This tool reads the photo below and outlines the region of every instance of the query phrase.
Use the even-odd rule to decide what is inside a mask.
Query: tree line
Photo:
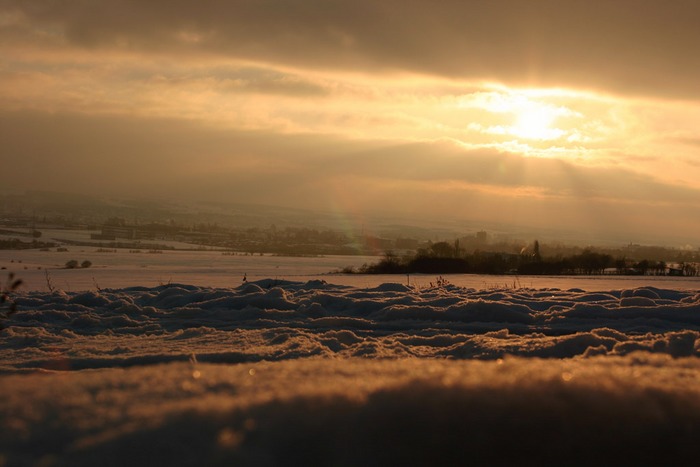
[[[364,265],[357,269],[347,268],[342,272],[373,274],[408,274],[413,273],[436,274],[463,273],[486,274],[559,275],[600,275],[605,274],[628,275],[670,275],[697,276],[699,269],[697,264],[688,262],[669,265],[664,261],[646,260],[631,260],[623,257],[616,258],[609,254],[585,248],[581,253],[565,256],[543,257],[540,253],[539,244],[536,240],[531,248],[526,248],[519,254],[475,251],[471,253],[460,251],[458,241],[453,245],[446,242],[439,242],[426,249],[419,250],[416,254],[400,257],[390,251],[385,252],[383,258],[376,263]]]

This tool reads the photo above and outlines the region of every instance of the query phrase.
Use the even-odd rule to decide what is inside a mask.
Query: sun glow
[[[560,138],[565,132],[561,129],[552,127],[557,117],[557,108],[553,108],[549,106],[532,102],[527,102],[526,105],[516,107],[512,110],[515,114],[516,119],[514,125],[510,127],[508,133],[521,138],[537,140],[548,140]]]
[[[557,139],[567,136],[568,132],[561,127],[560,117],[581,116],[565,106],[555,104],[550,100],[561,96],[553,91],[551,95],[543,91],[538,92],[523,90],[509,90],[475,93],[460,103],[461,107],[475,108],[484,110],[496,116],[501,120],[500,124],[487,126],[475,125],[484,132],[492,134],[509,135],[521,139],[546,141]]]

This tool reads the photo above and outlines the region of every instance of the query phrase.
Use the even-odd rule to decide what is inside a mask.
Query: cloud
[[[700,30],[695,26],[700,7],[695,1],[623,0],[593,5],[584,1],[537,0],[532,2],[501,0],[489,2],[440,2],[388,0],[384,2],[317,0],[295,1],[163,1],[109,0],[97,3],[88,1],[56,2],[4,1],[2,36],[16,44],[31,41],[38,45],[76,47],[96,51],[128,51],[133,53],[174,55],[185,59],[189,56],[214,56],[311,69],[393,73],[398,72],[422,73],[464,79],[483,79],[532,86],[568,85],[609,90],[613,92],[697,98],[700,59],[690,45],[700,42]]]
[[[686,232],[700,216],[699,193],[694,189],[671,185],[628,170],[580,166],[563,160],[527,157],[495,150],[471,149],[449,140],[417,143],[403,143],[380,140],[355,140],[329,135],[294,135],[265,131],[249,131],[216,128],[184,120],[6,111],[0,114],[0,142],[4,149],[3,166],[12,167],[5,188],[17,191],[37,188],[137,197],[144,196],[231,201],[319,209],[343,209],[373,214],[395,213],[423,221],[442,218],[469,219],[485,222],[520,222],[533,226],[557,225],[572,228],[593,228],[597,223],[602,231],[629,231],[630,227],[664,235],[668,228]]]

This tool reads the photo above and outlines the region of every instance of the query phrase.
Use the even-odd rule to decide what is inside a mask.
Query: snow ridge
[[[676,357],[700,354],[700,294],[693,291],[662,290],[652,287],[594,292],[552,289],[499,289],[479,290],[448,286],[419,289],[395,283],[364,289],[329,284],[322,281],[297,282],[266,279],[232,288],[208,288],[181,284],[81,292],[25,292],[16,297],[18,311],[0,337],[0,370],[9,372],[25,369],[76,369],[122,367],[187,360],[193,352],[201,362],[232,363],[297,359],[312,356],[382,358],[423,357],[497,359],[506,355],[549,358],[603,355],[624,355],[638,351],[667,354]]]

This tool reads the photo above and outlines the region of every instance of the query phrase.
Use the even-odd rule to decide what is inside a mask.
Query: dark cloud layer
[[[437,184],[453,181],[502,189],[527,188],[538,189],[551,196],[620,201],[634,199],[639,201],[694,205],[699,196],[697,190],[666,184],[628,170],[579,166],[559,159],[530,157],[489,149],[467,149],[448,140],[402,144],[374,141],[354,141],[332,136],[271,134],[262,132],[210,128],[196,123],[172,119],[136,119],[132,117],[100,116],[60,113],[51,115],[38,112],[2,112],[0,116],[0,141],[16,172],[42,178],[42,184],[60,183],[62,179],[72,185],[85,182],[70,181],[71,174],[105,183],[119,184],[127,178],[134,189],[142,185],[156,185],[165,180],[186,176],[191,179],[201,170],[203,175],[224,176],[239,183],[249,179],[258,184],[266,184],[280,176],[288,180],[285,185],[307,184],[312,181],[337,177],[380,178],[388,181],[427,182]]]
[[[144,52],[175,54],[203,53],[303,67],[346,70],[416,72],[470,79],[490,79],[522,85],[571,85],[612,90],[616,92],[699,98],[700,58],[693,47],[700,42],[700,4],[694,1],[624,0],[605,2],[547,0],[444,1],[440,2],[391,0],[381,2],[362,0],[350,2],[330,0],[280,1],[264,0],[142,1],[126,0],[43,2],[6,0],[1,3],[5,11],[21,12],[21,20],[5,27],[2,35],[15,41],[50,37],[55,45],[57,34],[73,46],[100,50],[121,49]]]

